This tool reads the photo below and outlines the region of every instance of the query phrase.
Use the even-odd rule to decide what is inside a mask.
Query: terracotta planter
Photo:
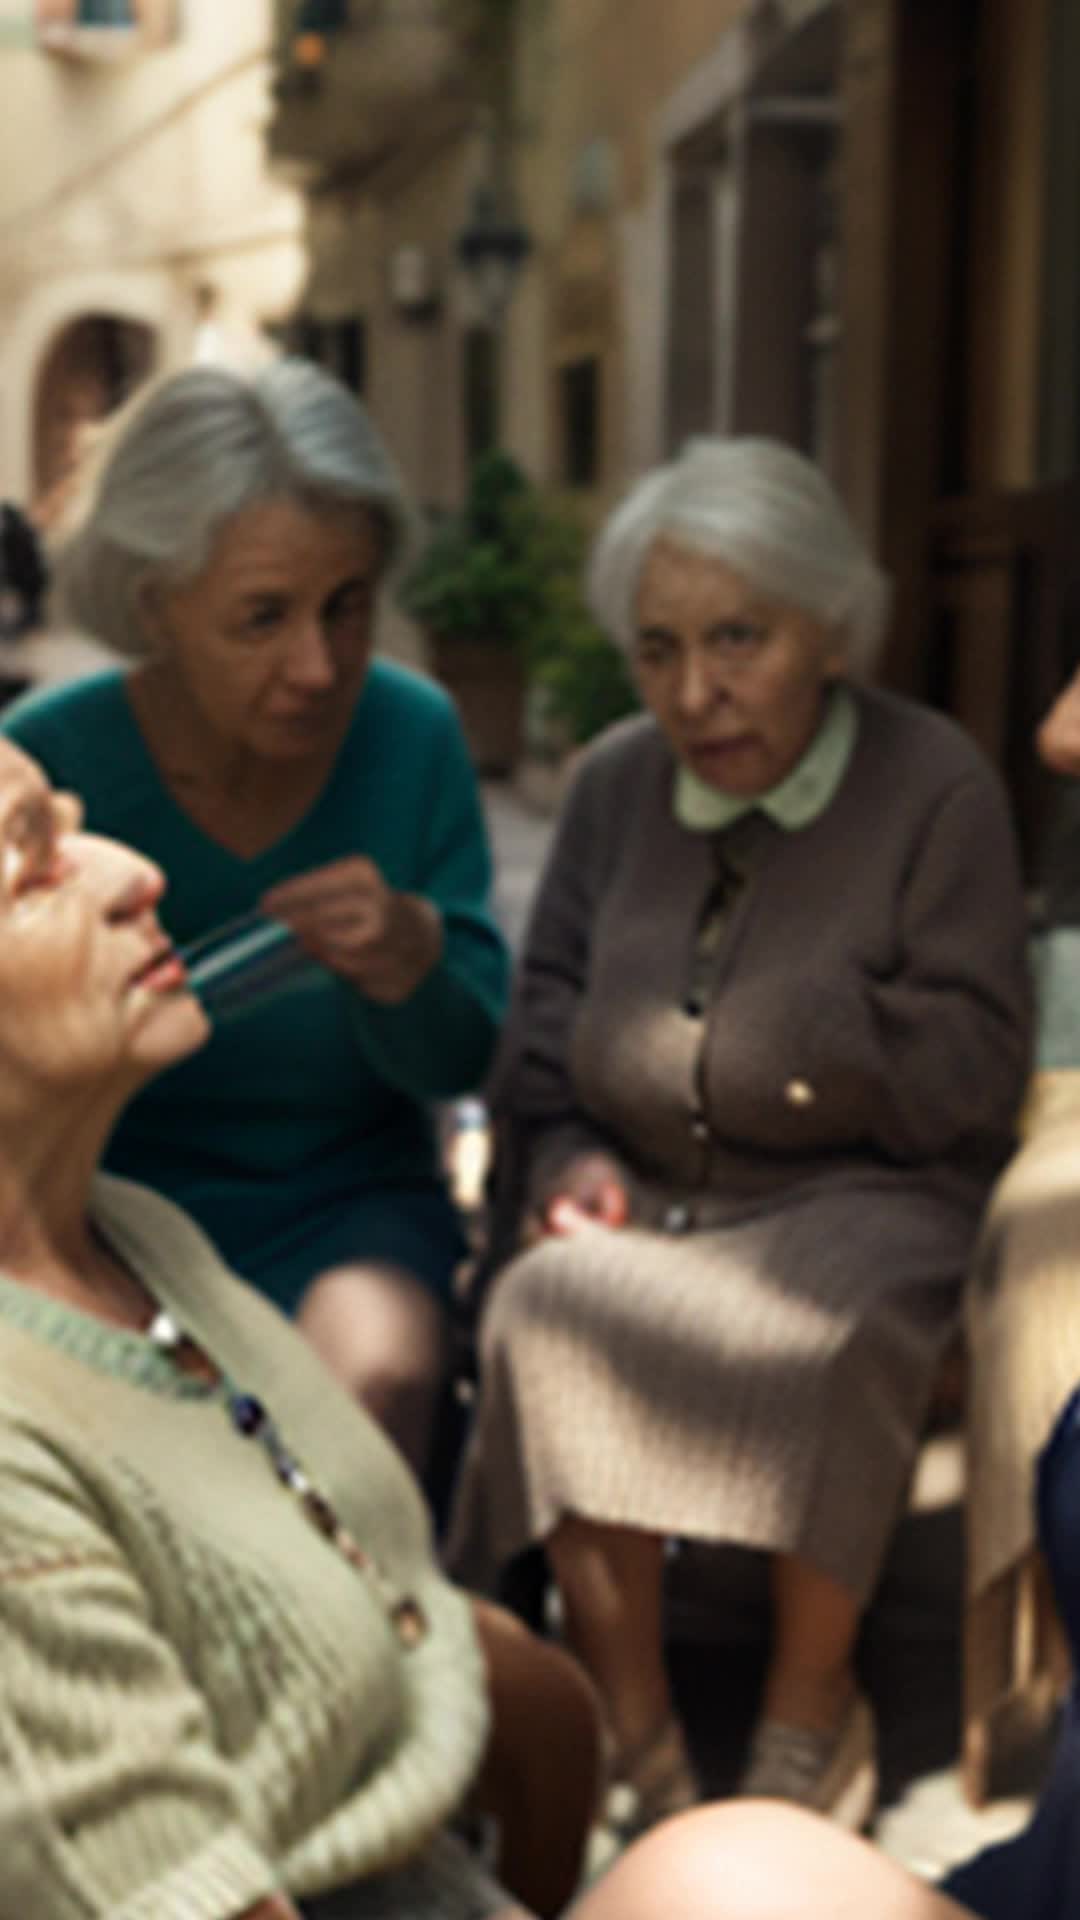
[[[508,775],[521,757],[524,733],[525,673],[514,652],[498,643],[431,635],[430,646],[434,673],[455,701],[477,771],[484,775]]]

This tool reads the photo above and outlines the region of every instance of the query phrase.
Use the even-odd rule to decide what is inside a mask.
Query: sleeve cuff
[[[146,1883],[132,1896],[111,1909],[110,1920],[235,1920],[235,1916],[281,1889],[269,1865],[240,1828],[232,1827],[224,1831],[196,1855]]]

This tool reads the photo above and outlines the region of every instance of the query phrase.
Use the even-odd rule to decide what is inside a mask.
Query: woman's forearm
[[[236,1920],[300,1920],[300,1916],[296,1907],[286,1895],[272,1894],[259,1901],[256,1905],[244,1910],[242,1914],[236,1916]]]

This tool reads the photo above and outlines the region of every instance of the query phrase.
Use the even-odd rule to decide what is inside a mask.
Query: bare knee
[[[335,1376],[392,1435],[417,1471],[425,1462],[432,1421],[450,1355],[445,1310],[415,1276],[395,1267],[355,1265],[331,1269],[314,1280],[301,1305],[297,1323]]]
[[[785,1845],[786,1810],[770,1808],[766,1827],[758,1820],[759,1804],[731,1802],[715,1807],[697,1809],[665,1822],[629,1849],[582,1904],[581,1920],[653,1920],[654,1914],[677,1913],[685,1920],[794,1920],[796,1904],[779,1905],[779,1887],[755,1885],[761,1860],[771,1862],[771,1879],[779,1881],[778,1852]]]
[[[654,1916],[676,1912],[686,1920],[864,1920],[869,1913],[877,1920],[963,1920],[964,1910],[918,1881],[861,1840],[804,1811],[771,1802],[735,1801],[695,1810],[663,1824],[630,1850],[581,1907],[581,1920],[654,1920]]]
[[[521,1748],[545,1766],[550,1765],[552,1749],[548,1736],[563,1741],[598,1779],[603,1747],[598,1693],[579,1662],[564,1649],[538,1637],[508,1610],[474,1596],[473,1605],[477,1628],[487,1667],[489,1690],[496,1721],[512,1721],[521,1737]]]

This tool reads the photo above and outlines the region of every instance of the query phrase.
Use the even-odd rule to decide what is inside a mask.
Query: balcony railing
[[[268,132],[269,156],[284,170],[310,179],[347,171],[354,178],[378,166],[401,147],[430,140],[461,119],[471,99],[467,50],[448,0],[279,0],[277,15],[275,105]]]

